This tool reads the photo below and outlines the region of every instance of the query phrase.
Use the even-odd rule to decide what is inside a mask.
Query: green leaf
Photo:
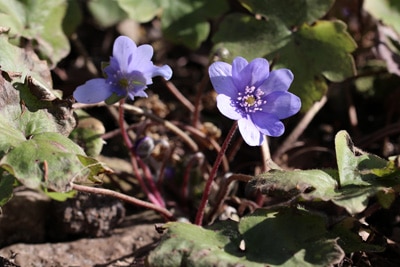
[[[239,231],[243,236],[246,247],[246,259],[257,262],[262,262],[272,266],[331,266],[338,263],[342,260],[344,253],[341,248],[337,245],[335,238],[330,238],[326,229],[326,222],[323,217],[300,209],[295,209],[285,208],[278,211],[269,211],[259,210],[249,216],[245,216],[240,222],[239,227]]]
[[[114,25],[126,18],[127,18],[127,14],[124,11],[120,6],[117,1],[103,0],[92,0],[87,2],[87,6],[92,15],[100,27],[106,28]]]
[[[355,148],[348,134],[344,131],[339,131],[336,136],[335,141],[338,170],[296,170],[292,171],[278,170],[273,170],[255,177],[246,185],[246,190],[250,192],[257,190],[266,195],[281,198],[282,201],[290,200],[305,201],[331,201],[337,205],[344,208],[351,214],[356,214],[363,211],[368,205],[369,198],[375,196],[383,207],[389,207],[395,199],[393,197],[400,182],[400,172],[398,167],[391,166],[391,163],[374,155],[366,153]]]
[[[32,81],[44,88],[52,88],[52,82],[50,70],[46,62],[39,59],[35,53],[31,51],[22,49],[9,43],[9,33],[5,32],[0,29],[0,45],[2,48],[0,51],[0,62],[1,70],[7,72],[10,78],[13,82],[24,82],[27,77],[31,77]],[[0,15],[1,18],[1,12]]]
[[[68,2],[66,13],[63,19],[63,21],[62,25],[64,33],[69,37],[76,31],[77,27],[81,24],[83,15],[81,9],[80,5],[78,1],[79,0],[68,0],[67,4]]]
[[[124,10],[128,15],[128,17],[138,22],[143,23],[151,21],[154,17],[160,14],[162,10],[162,8],[160,4],[161,0],[148,0],[144,1],[140,0],[117,0],[118,3],[122,10]]]
[[[44,129],[41,131],[57,131],[65,135],[70,133],[76,124],[72,109],[72,103],[67,100],[63,100],[59,99],[60,93],[52,88],[52,83],[51,74],[46,62],[38,59],[37,55],[30,51],[26,51],[9,43],[7,33],[0,31],[0,62],[1,70],[0,85],[3,96],[0,100],[0,119],[2,123],[20,130],[26,136],[34,133],[38,131],[29,130],[29,127],[38,127]],[[10,129],[10,132],[14,131]]]
[[[280,210],[273,211],[259,210],[253,214],[243,217],[239,223],[228,221],[221,222],[208,228],[204,228],[190,224],[176,222],[165,224],[166,232],[159,246],[151,252],[148,258],[149,266],[247,266],[251,267],[266,266],[331,266],[340,262],[344,254],[336,242],[336,238],[329,237],[324,218],[303,210],[285,208]]]
[[[273,17],[269,20],[261,20],[245,15],[231,14],[224,19],[213,39],[215,43],[214,51],[227,50],[229,55],[222,60],[231,61],[237,56],[242,56],[250,60],[259,57],[264,57],[274,61],[274,68],[289,68],[294,74],[294,82],[289,90],[302,99],[302,110],[307,110],[316,101],[320,100],[327,90],[327,84],[325,78],[334,82],[339,82],[355,74],[354,62],[350,53],[356,48],[356,44],[346,30],[346,25],[340,21],[318,21],[311,25],[303,24],[293,31],[283,24],[280,19]]]
[[[18,38],[22,37],[33,41],[34,46],[44,58],[48,60],[51,66],[55,66],[58,62],[68,54],[70,50],[69,42],[62,30],[62,21],[66,12],[67,4],[66,0],[54,0],[50,1],[44,0],[27,0],[23,1],[13,0],[0,0],[0,25],[10,28],[10,33]]]
[[[254,177],[246,186],[246,191],[252,191],[256,190],[269,196],[272,196],[286,200],[296,197],[300,197],[305,200],[322,200],[326,201],[331,199],[337,188],[337,182],[327,171],[321,170],[296,170],[292,171],[278,170],[273,170]]]
[[[48,132],[35,135],[28,140],[20,144],[4,156],[0,162],[0,166],[7,170],[10,174],[14,175],[21,183],[30,188],[39,189],[42,187],[61,192],[70,191],[71,187],[70,183],[79,178],[88,176],[89,170],[83,166],[77,155],[78,154],[84,154],[83,150],[77,145],[69,139],[61,134]]]
[[[359,233],[362,229],[361,224],[358,220],[352,217],[348,217],[336,224],[334,226],[331,230],[329,235],[333,238],[338,237],[338,243],[343,250],[347,253],[351,253],[360,251],[367,252],[384,252],[385,248],[384,244],[371,244],[363,241]],[[366,228],[365,224],[363,227]]]
[[[69,137],[72,140],[83,148],[85,152],[88,156],[95,157],[99,155],[104,145],[104,141],[100,136],[105,133],[105,128],[101,121],[89,116],[87,113],[81,111],[78,116],[79,116],[79,120],[78,125],[71,133]]]
[[[307,110],[311,106],[314,101],[318,101],[325,94],[327,87],[325,79],[335,82],[340,82],[349,77],[355,75],[355,68],[353,58],[350,53],[356,48],[356,44],[346,30],[346,25],[340,21],[319,21],[311,26],[305,24],[300,27],[298,31],[293,33],[291,41],[284,47],[267,55],[267,58],[277,58],[275,68],[287,68],[291,69],[295,76],[295,78],[290,90],[295,94],[299,95],[302,100],[303,110]]]
[[[184,45],[191,49],[196,49],[200,46],[202,42],[206,40],[210,32],[210,25],[208,20],[221,15],[228,10],[228,3],[224,0],[215,1],[211,0],[166,0],[162,2],[164,10],[162,16],[162,27],[164,36],[172,42]]]
[[[380,179],[373,173],[380,169],[386,169],[389,162],[375,155],[364,152],[356,148],[355,147],[350,137],[346,131],[339,131],[335,138],[335,145],[339,175],[340,185],[342,187],[349,185],[369,185]]]
[[[2,169],[0,167],[0,207],[7,203],[8,200],[11,199],[13,192],[13,187],[15,179],[15,177],[6,172]]]
[[[239,0],[240,3],[247,9],[254,14],[259,14],[263,16],[268,20],[273,19],[278,20],[289,28],[307,23],[310,24],[325,15],[333,4],[335,0],[263,0]]]

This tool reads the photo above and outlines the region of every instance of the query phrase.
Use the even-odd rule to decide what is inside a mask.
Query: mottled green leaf
[[[278,211],[269,211],[259,210],[253,214],[245,217],[240,221],[239,228],[239,232],[242,234],[246,249],[246,260],[265,263],[269,266],[332,266],[340,262],[344,256],[344,252],[337,244],[335,238],[329,237],[325,219],[317,214],[313,214],[305,210],[285,208]]]
[[[337,205],[344,208],[351,214],[355,214],[363,211],[368,205],[369,198],[376,196],[383,207],[389,207],[394,199],[393,195],[400,182],[400,173],[398,168],[387,168],[389,162],[374,155],[361,151],[355,147],[346,131],[340,131],[336,136],[335,141],[338,170],[296,170],[292,171],[278,170],[273,170],[259,175],[253,178],[247,185],[246,190],[251,192],[257,190],[265,194],[285,200],[310,201],[331,201]],[[381,176],[376,176],[377,172]]]
[[[247,266],[251,267],[272,266],[332,266],[343,258],[344,254],[336,242],[336,238],[329,237],[326,229],[325,220],[318,215],[302,210],[285,208],[275,211],[259,210],[252,214],[243,217],[239,223],[228,221],[221,222],[208,228],[204,228],[186,223],[169,223],[165,225],[166,232],[161,243],[148,257],[149,266]]]
[[[67,4],[66,0],[54,0],[50,1],[44,0],[0,0],[0,25],[10,28],[10,33],[18,38],[22,37],[34,41],[33,45],[39,52],[42,57],[48,60],[51,66],[54,66],[69,53],[70,49],[68,40],[64,34],[62,28],[62,22],[67,8]]]
[[[19,145],[4,156],[0,162],[1,166],[13,175],[23,184],[29,188],[38,189],[42,187],[57,191],[63,192],[71,190],[70,183],[79,177],[87,177],[89,170],[84,167],[77,156],[77,154],[84,154],[82,149],[68,138],[60,134],[47,132],[35,135]]]
[[[88,156],[95,157],[99,155],[101,151],[104,144],[104,140],[100,136],[105,133],[105,128],[101,121],[100,121],[95,118],[91,117],[86,113],[79,111],[78,116],[79,121],[77,126],[71,133],[69,137],[72,140],[83,148],[85,152]]]

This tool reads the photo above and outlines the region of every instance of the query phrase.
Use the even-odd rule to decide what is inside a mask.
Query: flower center
[[[241,113],[254,113],[258,111],[262,111],[262,105],[266,104],[267,101],[262,99],[262,97],[265,93],[260,89],[256,89],[254,86],[248,87],[250,86],[246,86],[244,92],[239,92],[237,97],[236,100],[232,100],[233,104],[233,106],[237,108]]]

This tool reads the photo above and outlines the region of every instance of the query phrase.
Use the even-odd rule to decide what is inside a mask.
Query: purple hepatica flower
[[[269,72],[269,62],[262,58],[255,59],[249,63],[243,57],[238,57],[233,60],[232,65],[224,62],[216,62],[211,65],[209,69],[209,73],[211,81],[217,93],[217,106],[221,113],[230,119],[238,121],[239,130],[247,144],[251,146],[257,146],[262,144],[265,139],[265,135],[272,136],[279,136],[283,134],[285,129],[283,124],[280,120],[291,116],[295,114],[300,110],[301,104],[301,100],[295,95],[287,91],[293,80],[293,75],[291,71],[287,69],[280,69]]]
[[[152,84],[152,78],[156,76],[161,76],[168,80],[172,77],[172,71],[170,67],[166,65],[159,67],[155,66],[151,60],[153,53],[153,48],[149,45],[142,45],[137,47],[135,43],[129,38],[125,36],[120,36],[115,40],[113,48],[113,55],[110,59],[110,64],[104,68],[106,79],[98,78],[87,81],[86,83],[76,88],[73,94],[74,98],[79,102],[84,103],[96,103],[106,100],[108,105],[128,96],[133,100],[135,96],[144,97],[148,97],[144,91],[147,87],[147,85]]]

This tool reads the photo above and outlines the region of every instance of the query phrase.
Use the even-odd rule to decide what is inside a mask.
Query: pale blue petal
[[[284,132],[285,129],[283,123],[274,115],[261,112],[257,112],[253,114],[252,113],[251,118],[255,126],[258,130],[260,132],[265,135],[277,137],[277,136],[281,136]]]
[[[219,94],[216,98],[217,102],[217,106],[220,112],[225,116],[233,120],[238,120],[243,117],[242,116],[242,115],[236,111],[236,108],[232,106],[230,97],[223,94]]]
[[[129,71],[135,70],[139,70],[145,72],[153,67],[153,63],[152,63],[151,59],[153,55],[153,50],[152,46],[146,44],[140,46],[134,51],[132,51],[131,59],[129,61]]]
[[[218,94],[224,94],[228,96],[233,98],[237,96],[237,90],[233,82],[232,77],[232,67],[230,64],[223,62],[214,62],[209,68],[209,74],[211,82],[215,90]]]
[[[129,66],[132,61],[132,55],[136,52],[137,48],[136,44],[129,38],[125,36],[119,36],[115,41],[113,47],[113,57],[115,58],[119,65],[119,69],[123,71],[124,72],[129,72],[128,66]]]
[[[241,57],[237,57],[233,60],[232,65],[232,76],[234,77],[238,77],[240,72],[248,65],[248,61],[245,58]]]
[[[266,94],[268,94],[275,91],[287,91],[289,88],[294,78],[293,73],[288,69],[279,69],[271,72],[268,78],[259,88],[263,90]]]
[[[244,140],[248,145],[253,146],[259,146],[263,143],[265,139],[264,135],[260,132],[250,119],[246,118],[241,118],[243,119],[238,120],[238,124],[239,130]]]
[[[244,90],[248,86],[252,86],[259,87],[268,78],[269,74],[269,64],[267,60],[263,58],[257,58],[253,60],[245,67],[242,70],[237,76],[233,76],[233,79],[236,86],[242,90]]]
[[[128,92],[129,99],[130,97],[132,101],[133,99],[134,101],[134,97],[145,97],[147,98],[148,96],[146,92],[143,90],[147,88],[145,86],[145,88],[134,92]]]
[[[300,98],[293,94],[288,92],[277,91],[270,94],[263,98],[267,102],[262,106],[262,111],[270,114],[274,114],[278,119],[284,119],[291,116],[295,114],[300,110],[301,106],[301,102]]]
[[[164,65],[160,67],[156,66],[153,67],[152,76],[152,77],[159,76],[160,76],[168,80],[172,77],[172,73],[173,73],[171,68],[167,65]]]
[[[99,78],[95,78],[97,79],[92,79],[88,81],[84,84],[76,88],[73,94],[74,98],[78,101],[77,102],[89,104],[93,103],[97,103],[103,101],[112,95],[113,91],[113,89],[108,83],[107,84],[105,79]]]

